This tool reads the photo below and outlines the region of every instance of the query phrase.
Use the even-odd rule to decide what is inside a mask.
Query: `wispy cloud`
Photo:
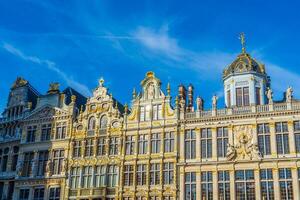
[[[91,93],[88,87],[76,81],[71,77],[69,76],[59,68],[55,62],[48,60],[39,58],[35,56],[31,56],[27,55],[19,49],[10,44],[6,43],[3,43],[2,47],[8,52],[26,61],[28,61],[45,67],[52,71],[57,73],[69,86],[73,87],[85,95],[91,95]]]

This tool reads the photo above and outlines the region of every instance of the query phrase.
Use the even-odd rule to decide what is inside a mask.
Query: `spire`
[[[167,92],[168,96],[170,96],[170,92],[171,88],[170,87],[170,83],[168,83],[167,88]]]
[[[136,97],[136,92],[135,88],[133,88],[132,97],[134,100]]]
[[[246,51],[246,47],[245,49],[246,44],[245,39],[245,35],[242,31],[242,33],[240,33],[239,39],[240,39],[242,47],[242,53],[244,54]]]

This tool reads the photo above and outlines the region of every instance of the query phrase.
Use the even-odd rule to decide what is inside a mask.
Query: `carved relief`
[[[261,159],[261,155],[258,149],[258,145],[253,142],[253,130],[250,124],[247,126],[238,126],[234,128],[234,139],[235,143],[236,144],[232,145],[228,143],[227,150],[227,155],[226,153],[227,160],[240,160],[251,159],[249,160],[256,159]]]

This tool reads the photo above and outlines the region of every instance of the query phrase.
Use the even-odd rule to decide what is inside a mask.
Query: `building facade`
[[[0,183],[1,199],[37,199],[116,200],[174,200],[178,199],[195,200],[201,199],[206,200],[247,200],[300,199],[300,101],[293,98],[293,89],[288,87],[282,100],[273,100],[270,78],[265,67],[247,53],[242,39],[242,51],[233,62],[224,69],[223,74],[225,108],[218,108],[218,96],[212,96],[210,107],[204,106],[204,100],[200,97],[195,98],[193,85],[179,85],[175,100],[171,96],[171,88],[168,83],[163,89],[161,81],[153,72],[147,72],[141,83],[141,89],[138,93],[134,88],[130,105],[123,105],[116,100],[104,85],[104,79],[99,80],[99,84],[87,100],[81,95],[70,88],[60,92],[56,84],[52,85],[45,96],[34,91],[31,100],[18,101],[14,104],[8,103],[0,123],[1,131],[0,158],[1,164]],[[23,79],[18,79],[12,89],[12,93],[18,88],[33,88]],[[10,94],[10,103],[15,95]]]

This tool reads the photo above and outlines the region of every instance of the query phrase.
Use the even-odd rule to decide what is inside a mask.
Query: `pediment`
[[[59,109],[61,108],[52,107],[49,105],[45,105],[45,106],[38,108],[31,113],[30,115],[25,118],[25,120],[39,119],[46,118],[51,118],[55,116],[61,115],[65,115],[69,113],[65,110]]]

